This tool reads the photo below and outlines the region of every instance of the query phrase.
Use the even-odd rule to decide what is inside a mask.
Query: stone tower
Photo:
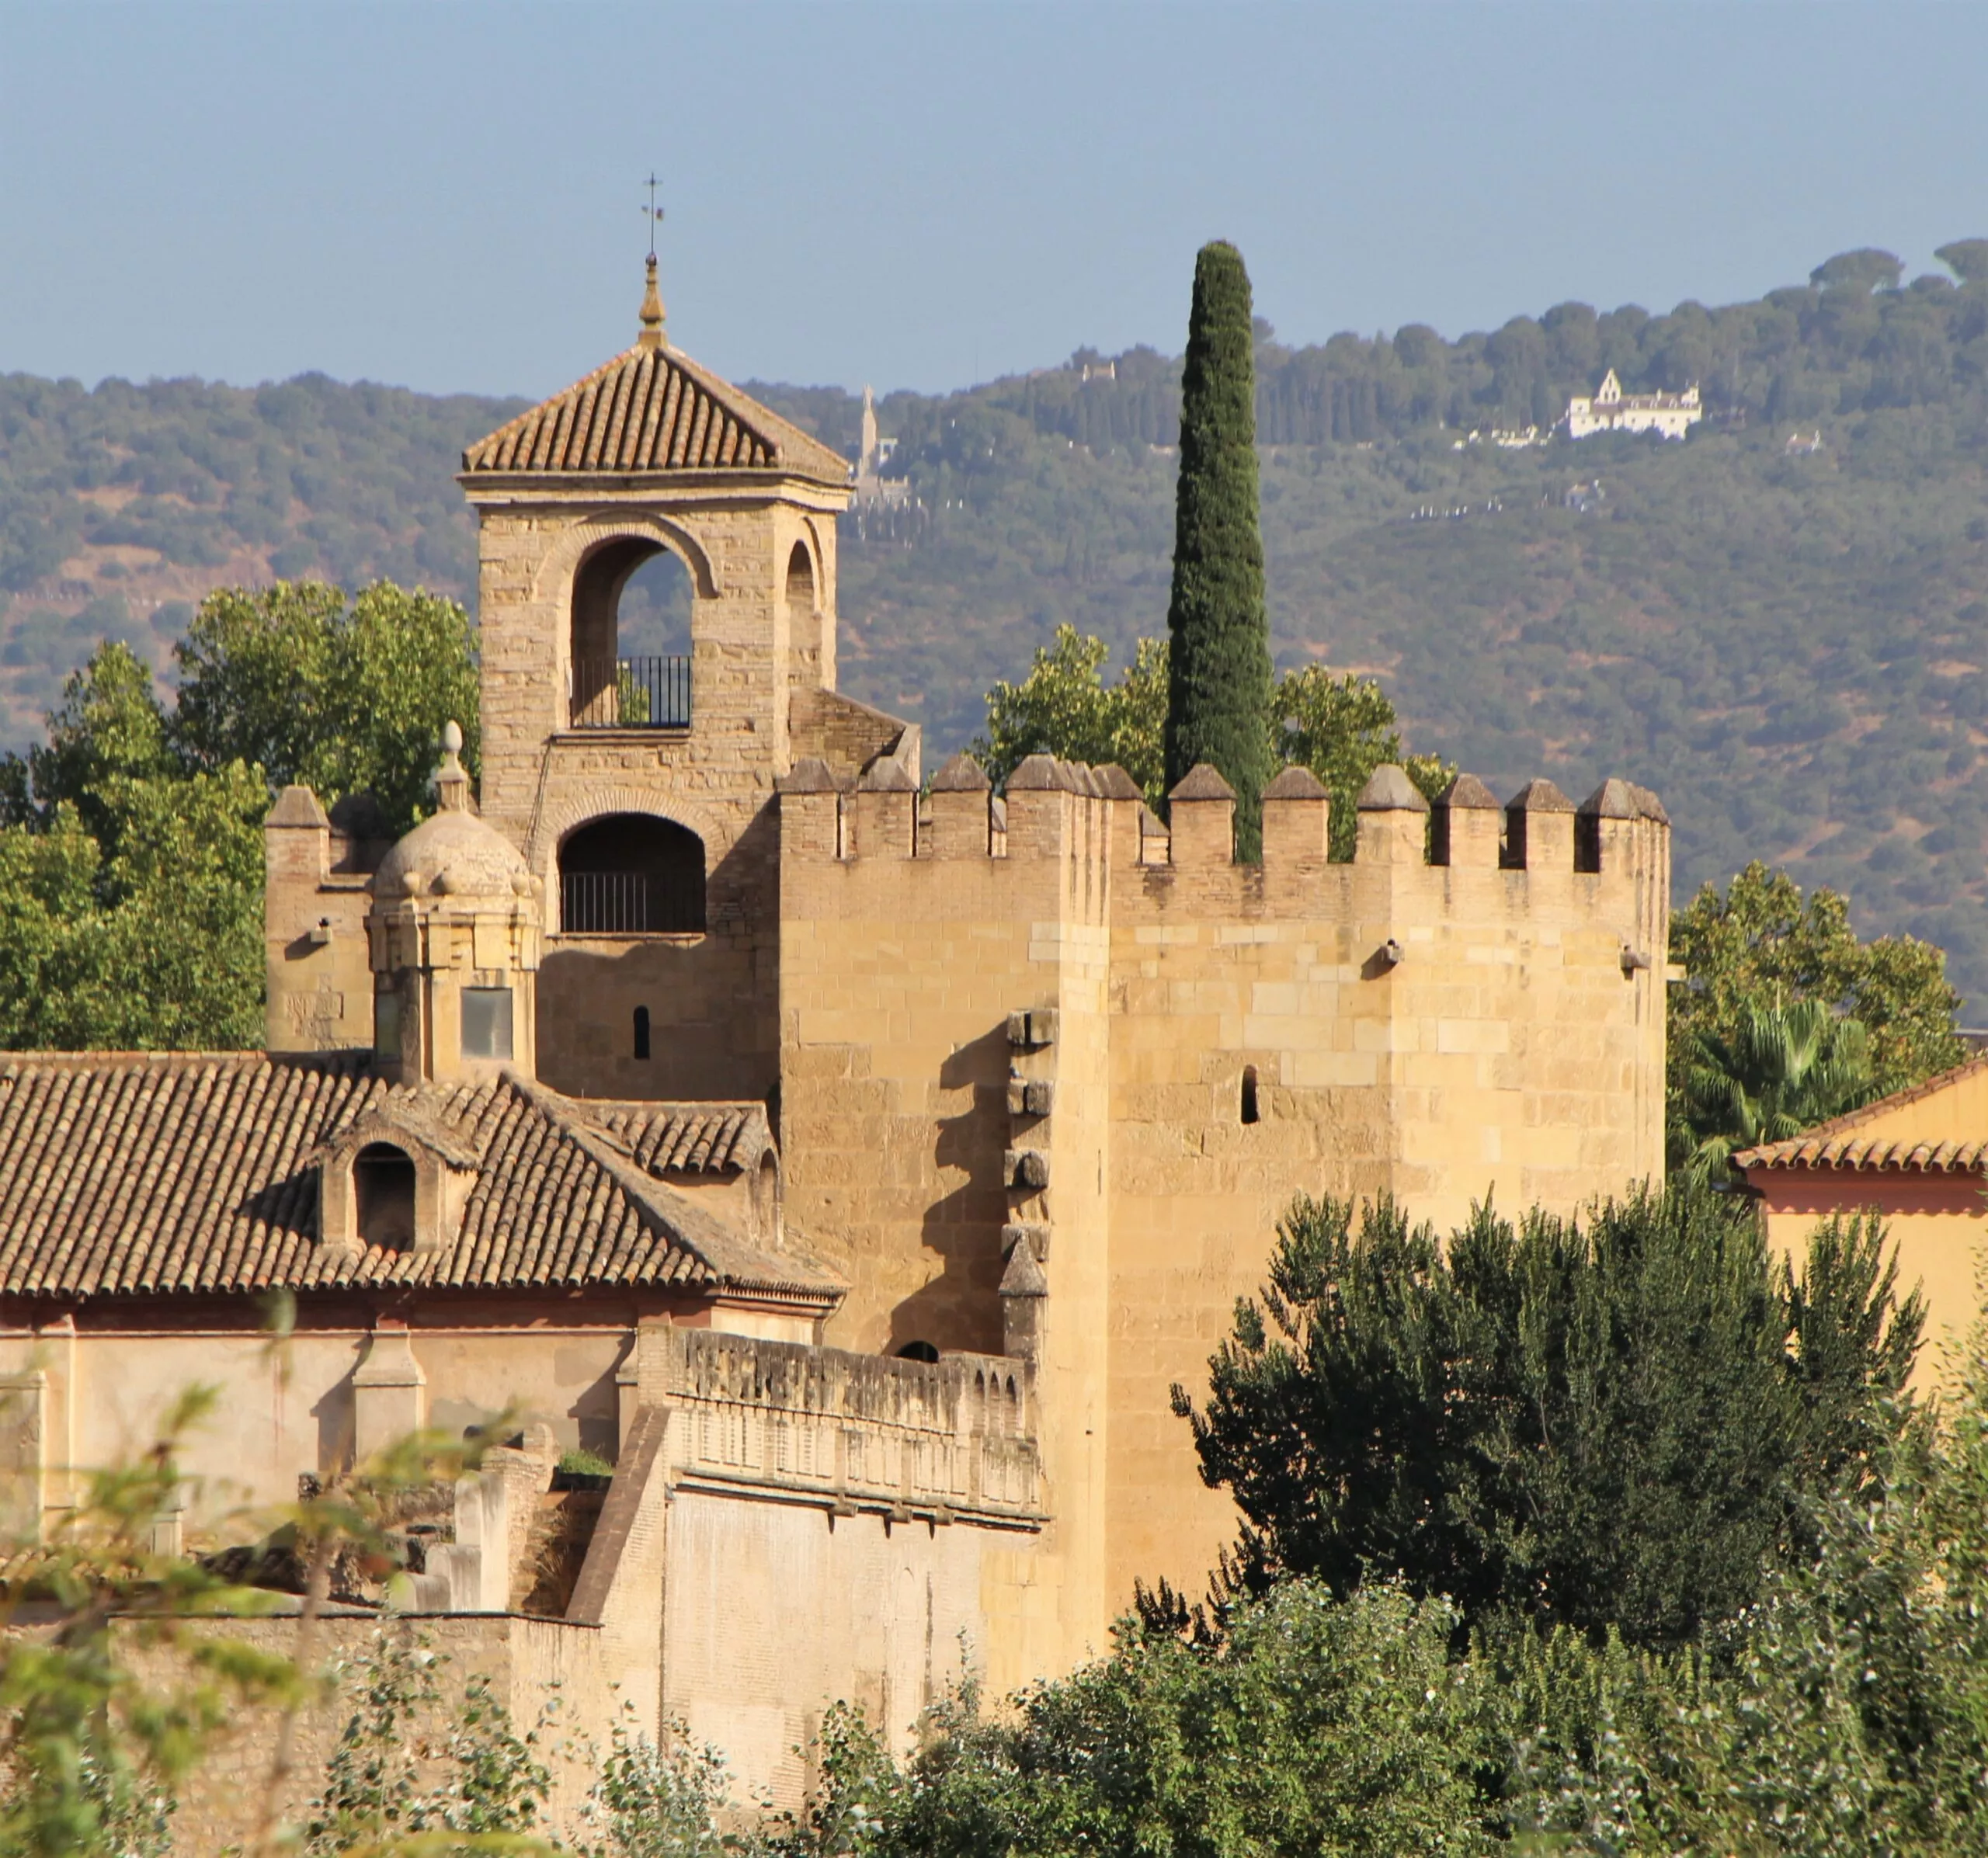
[[[882,757],[918,778],[916,731],[836,695],[836,518],[850,496],[847,460],[684,356],[666,341],[652,258],[637,345],[467,450],[460,479],[480,523],[483,814],[516,844],[545,887],[547,944],[539,981],[539,1074],[568,1093],[612,1097],[766,1096],[777,1080],[778,837],[773,784],[801,756],[816,755],[851,778]],[[688,658],[631,658],[618,637],[617,606],[632,574],[662,550],[683,563],[693,595]]]

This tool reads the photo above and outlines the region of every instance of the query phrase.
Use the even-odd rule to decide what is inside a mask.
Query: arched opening
[[[903,1344],[896,1351],[897,1359],[927,1363],[936,1363],[940,1359],[939,1352],[934,1345],[925,1340],[912,1340]]]
[[[634,1009],[633,1018],[633,1056],[635,1060],[646,1061],[651,1057],[651,1018],[648,1009],[644,1005]]]
[[[673,821],[645,814],[615,814],[596,820],[572,833],[560,848],[561,927],[568,935],[625,935],[700,933],[706,928],[705,846],[697,834]]]
[[[403,1150],[388,1143],[372,1143],[362,1148],[353,1161],[353,1176],[358,1238],[363,1245],[383,1249],[412,1250],[415,1238],[415,1171],[412,1159]]]
[[[1258,1082],[1256,1068],[1246,1065],[1242,1075],[1241,1089],[1240,1120],[1243,1124],[1255,1124],[1259,1120]]]
[[[796,541],[790,552],[786,573],[785,592],[792,683],[806,686],[818,686],[822,681],[820,618],[817,609],[816,579],[811,553],[805,543]]]
[[[573,582],[571,640],[571,725],[575,728],[686,728],[690,721],[690,578],[684,563],[673,551],[645,538],[617,538],[594,550],[579,563]]]

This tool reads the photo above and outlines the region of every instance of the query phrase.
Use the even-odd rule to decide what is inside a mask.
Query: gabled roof
[[[840,1281],[794,1256],[770,1252],[660,1176],[754,1166],[770,1142],[758,1104],[595,1105],[513,1076],[462,1085],[394,1085],[372,1075],[366,1054],[310,1057],[249,1054],[36,1055],[0,1058],[0,1294],[73,1297],[351,1287],[506,1289],[669,1284],[717,1295],[730,1289],[831,1305]],[[355,1253],[318,1238],[316,1159],[363,1122],[442,1141],[474,1174],[456,1238],[428,1254],[372,1248]]]
[[[1947,1173],[1982,1171],[1988,1157],[1988,1055],[1983,1055],[1784,1141],[1757,1146],[1735,1155],[1735,1164],[1743,1169],[1816,1168]]]
[[[662,472],[750,471],[798,476],[839,488],[850,482],[850,466],[841,455],[673,349],[638,345],[468,448],[463,455],[463,475],[468,481],[492,474],[617,475]]]

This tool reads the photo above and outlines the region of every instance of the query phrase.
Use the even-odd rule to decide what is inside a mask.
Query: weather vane
[[[664,210],[655,204],[655,197],[659,181],[653,171],[647,181],[648,203],[643,211],[648,223],[649,240],[648,259],[653,262],[656,256],[655,225],[664,218]]]

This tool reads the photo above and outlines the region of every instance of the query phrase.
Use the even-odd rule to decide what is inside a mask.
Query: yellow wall
[[[1227,805],[1176,804],[1170,864],[1142,865],[1135,802],[1010,785],[1004,855],[991,855],[984,795],[937,791],[915,853],[908,795],[790,793],[782,797],[782,1093],[790,1228],[856,1286],[831,1337],[860,1349],[926,1339],[944,1349],[986,1348],[998,1330],[1003,1226],[1039,1222],[1049,1233],[1038,1373],[1052,1523],[1043,1566],[1061,1565],[1062,1662],[1094,1648],[1139,1578],[1199,1589],[1236,1519],[1199,1481],[1187,1427],[1167,1409],[1173,1382],[1198,1391],[1239,1297],[1259,1287],[1278,1217],[1295,1192],[1396,1195],[1416,1216],[1453,1224],[1480,1198],[1565,1210],[1660,1172],[1668,833],[1652,819],[1603,821],[1601,870],[1573,870],[1571,814],[1535,818],[1531,869],[1498,869],[1496,834],[1459,835],[1451,866],[1425,864],[1420,814],[1364,815],[1356,863],[1326,864],[1322,802],[1270,805],[1261,867],[1230,861]],[[1003,1117],[999,1086],[1008,1068],[1055,1078],[1055,1109],[1042,1130]],[[1000,1151],[1007,1143],[1046,1147],[1051,1184],[1035,1194],[1003,1179]],[[1059,1033],[1041,1053],[1017,1053],[1006,1039],[1010,1013],[1055,1007]],[[1256,1067],[1261,1120],[1240,1123],[1243,1066]]]

